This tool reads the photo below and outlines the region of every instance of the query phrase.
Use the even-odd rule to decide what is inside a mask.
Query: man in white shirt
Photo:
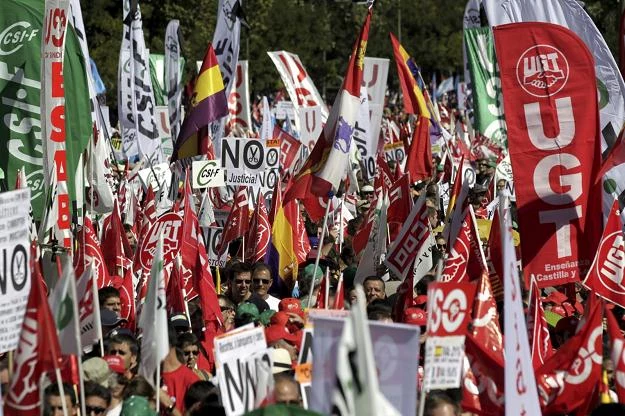
[[[268,291],[272,283],[272,279],[271,272],[268,266],[261,262],[257,262],[254,266],[252,274],[252,291],[266,302],[272,310],[278,311],[278,305],[281,300],[268,294]]]

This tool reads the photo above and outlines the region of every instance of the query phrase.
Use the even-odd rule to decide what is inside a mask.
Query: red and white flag
[[[536,371],[536,379],[544,414],[564,414],[573,412],[584,405],[592,397],[595,390],[600,383],[603,357],[602,326],[602,316],[603,302],[593,299],[589,299],[589,312],[583,327],[550,357],[540,369]]]
[[[249,226],[249,207],[247,187],[240,185],[234,197],[233,205],[224,227],[220,243],[218,249],[219,253],[223,253],[230,242],[237,238],[244,236]]]
[[[528,333],[531,347],[531,355],[534,370],[538,370],[553,353],[553,349],[550,337],[549,327],[545,317],[543,305],[540,296],[540,291],[533,280],[530,287],[529,302],[527,316]]]
[[[61,352],[55,324],[47,300],[39,264],[35,259],[34,243],[31,247],[32,257],[31,267],[32,281],[18,347],[15,353],[15,360],[12,378],[4,406],[4,414],[8,416],[40,416],[42,406],[41,400],[40,381],[45,372],[60,371]]]
[[[349,160],[352,136],[360,105],[360,89],[363,77],[364,60],[372,13],[370,9],[366,17],[359,36],[354,45],[343,83],[322,133],[309,157],[296,177],[293,185],[284,197],[285,203],[297,198],[301,199],[308,209],[307,201],[311,195],[327,199],[331,192],[336,192],[341,181],[344,177]]]
[[[616,319],[613,314],[612,310],[606,310],[607,326],[611,348],[611,356],[614,367],[614,385],[620,403],[625,402],[625,339]]]
[[[245,255],[244,257],[247,262],[257,262],[264,258],[268,248],[271,235],[271,229],[269,223],[268,216],[263,194],[259,192],[256,209],[252,215],[246,236]]]
[[[621,307],[625,307],[625,283],[622,281],[625,276],[625,248],[623,228],[619,211],[619,201],[615,200],[613,204],[604,229],[595,258],[583,283],[587,287],[603,298]]]
[[[96,282],[98,289],[109,285],[111,280],[108,269],[106,265],[100,244],[94,231],[90,217],[85,216],[83,226],[78,237],[80,242],[74,258],[75,275],[82,275],[85,270],[89,267],[89,264],[93,263]]]
[[[509,141],[510,155],[513,168],[520,232],[522,236],[522,259],[526,278],[534,277],[539,287],[559,285],[578,281],[586,272],[594,256],[600,236],[601,218],[601,189],[595,178],[601,164],[598,106],[597,100],[587,98],[596,96],[597,87],[593,57],[585,43],[573,32],[561,26],[547,23],[532,22],[498,26],[493,29],[498,62],[500,69]]]
[[[389,248],[384,262],[394,274],[403,281],[408,275],[413,273],[413,265],[416,258],[424,249],[427,249],[426,244],[431,233],[429,223],[427,207],[425,203],[425,194],[423,194],[414,205],[400,232]]]
[[[118,206],[117,199],[114,204],[113,212],[104,220],[102,244],[101,243],[103,258],[105,263],[108,268],[109,275],[113,276],[118,275],[123,275],[124,271],[130,268],[131,264],[130,257],[133,255],[123,227]]]
[[[473,208],[470,204],[464,211],[464,219],[458,234],[454,241],[448,257],[445,261],[444,268],[442,272],[442,281],[449,282],[461,282],[479,279],[484,274],[488,274],[488,268],[487,268],[473,212]]]

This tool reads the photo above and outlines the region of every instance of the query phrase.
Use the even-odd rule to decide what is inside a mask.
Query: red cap
[[[279,303],[278,307],[279,311],[281,311],[299,313],[303,311],[301,306],[301,302],[298,299],[294,298],[283,298]]]
[[[556,290],[553,290],[548,296],[543,298],[543,302],[551,302],[555,304],[560,305],[566,301],[568,299],[566,295]]]
[[[271,325],[265,328],[265,333],[266,341],[269,346],[280,340],[284,340],[288,342],[293,345],[296,345],[298,339],[297,335],[289,332],[284,325],[274,324],[276,325]]]
[[[123,359],[119,356],[115,355],[108,355],[103,357],[103,358],[107,363],[111,371],[112,371],[119,374],[124,374],[125,372],[125,367]]]
[[[411,307],[404,310],[403,318],[403,322],[409,324],[424,326],[427,324],[427,317],[425,311],[419,308]]]

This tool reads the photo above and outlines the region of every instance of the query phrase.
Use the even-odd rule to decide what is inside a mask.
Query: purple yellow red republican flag
[[[178,159],[190,157],[200,154],[200,143],[198,130],[228,114],[227,101],[222,77],[213,47],[209,44],[201,69],[196,81],[188,115],[185,119],[175,145],[173,158]]]

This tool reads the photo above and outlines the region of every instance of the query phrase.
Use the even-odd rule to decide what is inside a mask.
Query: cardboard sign
[[[476,285],[469,283],[449,283],[435,282],[428,285],[428,322],[424,376],[424,386],[425,390],[455,388],[460,386],[464,353],[465,336],[471,317],[471,311],[476,290]]]
[[[221,156],[222,167],[226,168],[226,184],[231,185],[260,186],[259,174],[264,174],[266,170],[279,165],[280,150],[279,146],[267,146],[263,140],[247,138],[237,138],[227,137],[222,139]]]
[[[31,222],[29,213],[30,203],[30,188],[0,193],[0,329],[0,353],[16,349],[18,344],[31,284],[30,267],[30,243],[29,230]]]
[[[283,120],[288,117],[291,121],[295,119],[295,112],[293,104],[291,101],[279,101],[275,108],[275,116],[277,120]]]
[[[385,397],[391,402],[400,413],[406,415],[415,413],[416,406],[417,370],[419,358],[419,327],[400,324],[383,324],[370,321],[369,325],[378,375],[380,389]],[[337,349],[344,323],[344,319],[324,317],[315,317],[313,321],[314,329],[313,348],[314,354],[313,377],[309,408],[323,414],[329,414],[331,409],[331,398],[336,381],[336,365]]]
[[[263,328],[255,328],[215,338],[215,356],[219,366],[217,373],[223,406],[229,416],[241,415],[257,407],[267,395],[272,377],[272,365],[271,352],[267,347]]]
[[[194,161],[192,164],[192,185],[193,189],[197,189],[211,187],[225,186],[224,171],[221,167],[219,161],[211,160],[206,161]]]
[[[224,227],[202,227],[202,232],[210,266],[213,267],[225,267],[228,255],[228,245],[222,255],[220,257],[217,248],[219,246]]]

